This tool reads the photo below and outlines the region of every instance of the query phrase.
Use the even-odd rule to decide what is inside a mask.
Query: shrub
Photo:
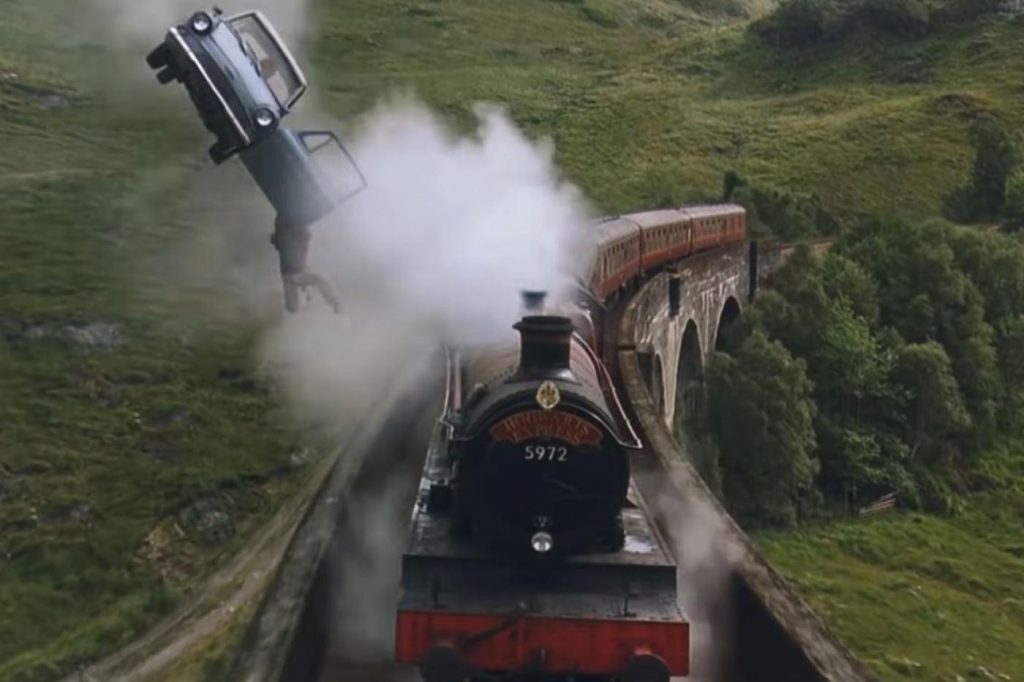
[[[919,0],[858,0],[847,2],[838,2],[834,0],[783,0],[773,12],[752,25],[752,29],[770,42],[783,47],[799,47],[841,40],[861,28],[872,29],[885,33],[903,36],[919,36],[927,33],[931,24],[931,18],[925,5]]]
[[[977,117],[971,126],[971,138],[975,152],[971,176],[967,184],[953,191],[944,201],[943,211],[945,216],[952,220],[963,222],[979,220],[992,220],[1002,215],[1006,204],[1008,182],[1014,174],[1019,162],[1016,140],[1002,122],[993,116],[986,114]],[[1010,206],[1011,210],[1016,210],[1017,206]],[[1015,193],[1019,188],[1013,187]]]
[[[824,208],[816,194],[799,193],[769,185],[750,184],[747,180],[733,171],[728,171],[723,178],[723,201],[732,201],[745,207],[748,213],[748,224],[754,236],[775,235],[787,241],[836,233],[840,225],[838,219]]]
[[[769,41],[779,46],[804,46],[819,43],[837,35],[843,16],[832,0],[783,0],[773,12],[752,24],[752,29]]]
[[[855,11],[858,18],[863,25],[872,27],[882,31],[899,35],[922,35],[928,32],[930,19],[928,11],[918,0],[863,0]]]
[[[610,29],[618,28],[619,24],[618,19],[609,11],[603,8],[587,5],[583,5],[580,9],[583,15],[591,22],[603,28]]]

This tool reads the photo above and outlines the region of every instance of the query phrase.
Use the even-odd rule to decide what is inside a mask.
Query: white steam
[[[579,191],[559,179],[550,144],[530,142],[498,109],[480,108],[480,126],[473,136],[456,136],[424,107],[405,99],[384,104],[366,118],[350,139],[351,150],[370,182],[366,190],[313,228],[309,268],[331,280],[341,301],[342,318],[329,314],[318,293],[310,289],[311,301],[299,315],[285,319],[268,333],[263,345],[265,360],[282,371],[290,400],[303,413],[326,423],[360,411],[370,404],[406,360],[446,341],[495,341],[509,336],[518,317],[521,289],[555,289],[565,284],[564,274],[577,258],[586,257],[584,229],[588,216]],[[268,228],[252,227],[264,245]]]
[[[677,565],[677,590],[678,600],[690,622],[691,652],[691,673],[686,679],[692,682],[718,682],[735,678],[736,671],[732,669],[734,623],[732,617],[732,585],[733,567],[739,556],[739,548],[734,546],[722,516],[713,509],[711,500],[693,492],[684,497],[677,493],[662,495],[656,498],[653,506],[668,527]]]
[[[181,23],[198,10],[211,11],[216,4],[229,16],[247,10],[261,10],[268,16],[285,41],[294,49],[299,49],[308,27],[309,0],[76,0],[97,22],[98,27],[106,33],[129,43],[155,46],[171,26]]]
[[[581,239],[588,215],[578,189],[559,180],[550,142],[532,143],[498,108],[478,106],[479,127],[473,135],[458,137],[422,106],[406,99],[388,102],[372,112],[351,143],[354,155],[369,179],[369,188],[316,228],[316,256],[321,268],[338,276],[348,296],[370,296],[393,309],[405,319],[462,341],[469,337],[492,340],[508,331],[520,307],[519,292],[525,288],[553,290],[563,285],[575,258],[584,256]]]

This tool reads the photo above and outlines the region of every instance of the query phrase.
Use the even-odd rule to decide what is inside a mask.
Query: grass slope
[[[203,150],[192,119],[156,95],[154,82],[133,103],[114,101],[107,84],[128,75],[117,55],[101,45],[63,42],[77,18],[62,2],[6,1],[0,35],[0,357],[0,680],[44,680],[124,643],[147,628],[223,555],[232,551],[294,486],[287,464],[297,436],[273,413],[274,400],[252,376],[251,330],[235,327],[203,330],[196,342],[170,331],[166,321],[171,309],[157,293],[161,282],[142,279],[137,263],[151,261],[189,227],[174,198],[185,191],[194,154],[184,157],[179,150]],[[209,542],[178,513],[202,498],[229,515],[235,536]],[[74,334],[92,324],[115,326],[111,347],[84,345]]]
[[[332,109],[347,113],[363,111],[380,93],[410,88],[443,111],[465,121],[469,104],[479,99],[506,103],[515,119],[533,133],[554,138],[562,165],[604,211],[617,211],[644,205],[653,185],[671,182],[718,191],[722,172],[731,168],[769,182],[815,191],[839,212],[903,211],[919,215],[935,213],[942,197],[967,174],[967,123],[977,111],[992,111],[1016,126],[1024,124],[1024,102],[1020,97],[1024,56],[1016,47],[1024,36],[1024,20],[998,17],[915,41],[862,36],[842,44],[795,52],[770,48],[745,33],[744,24],[696,15],[678,3],[628,1],[616,3],[527,0],[520,2],[326,0],[321,3],[322,37],[315,52],[315,81]],[[601,12],[605,19],[595,19],[585,8]]]
[[[967,512],[960,518],[946,519],[911,513],[898,513],[889,517],[810,528],[793,533],[759,538],[763,552],[786,575],[847,643],[886,680],[1024,679],[1024,600],[1021,588],[1024,583],[1024,490],[981,493],[971,499]]]

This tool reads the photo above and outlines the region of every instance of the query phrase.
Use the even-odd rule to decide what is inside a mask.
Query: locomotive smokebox
[[[569,318],[559,316],[531,315],[524,318],[513,327],[520,332],[521,342],[519,376],[524,377],[540,377],[571,378],[570,359],[571,340],[574,327]]]
[[[523,309],[524,315],[543,315],[547,292],[542,290],[525,290],[521,292]]]

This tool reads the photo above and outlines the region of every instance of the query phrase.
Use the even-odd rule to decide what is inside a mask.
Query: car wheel
[[[230,155],[230,153],[226,145],[221,142],[217,142],[209,148],[209,155],[214,164],[219,165],[228,159]]]
[[[172,66],[167,66],[157,74],[157,80],[162,84],[167,84],[178,77],[178,70]]]
[[[161,43],[148,54],[146,58],[147,64],[153,69],[158,69],[169,64],[172,56],[170,49],[165,43]]]
[[[192,31],[198,35],[203,36],[209,34],[214,27],[214,21],[212,17],[205,12],[197,12],[189,19],[189,26]]]

